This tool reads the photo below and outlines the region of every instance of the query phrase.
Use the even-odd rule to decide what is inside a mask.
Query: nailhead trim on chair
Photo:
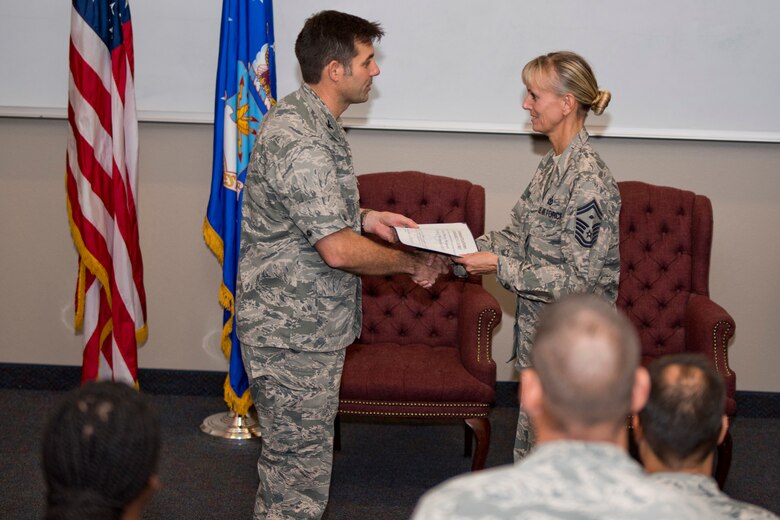
[[[478,318],[477,337],[477,363],[481,362],[481,349],[482,327],[482,321],[484,316],[487,312],[491,312],[491,317],[487,327],[488,331],[492,330],[492,324],[496,317],[496,312],[490,309],[484,309],[480,314]],[[486,342],[486,346],[488,357],[487,359],[490,359],[490,346],[492,335],[488,334],[487,333],[488,341]]]
[[[383,416],[394,416],[417,417],[456,417],[460,418],[481,417],[487,417],[489,413],[471,414],[445,413],[432,413],[410,412],[395,412],[359,411],[341,410],[340,408],[339,413],[344,414]]]
[[[724,333],[720,336],[724,339],[721,344],[722,353],[724,368],[726,375],[732,375],[727,361],[727,339],[729,336],[731,325],[725,321],[718,321],[713,329],[713,356],[716,368],[719,372],[718,359],[719,359],[718,344],[718,328],[725,327]]]
[[[349,400],[342,400],[339,402],[344,403],[364,405],[395,406],[426,406],[449,407],[471,407],[475,406],[484,407],[489,407],[489,404],[481,403],[449,403],[427,402],[390,402]]]

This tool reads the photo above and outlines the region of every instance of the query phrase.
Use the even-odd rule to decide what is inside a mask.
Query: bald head
[[[543,405],[547,415],[564,431],[601,424],[623,425],[631,410],[633,389],[640,356],[638,339],[631,323],[611,305],[596,295],[572,295],[564,298],[548,307],[542,317],[537,328],[531,356],[532,365],[538,376],[544,394]]]

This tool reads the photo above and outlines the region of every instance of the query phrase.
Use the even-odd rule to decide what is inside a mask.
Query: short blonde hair
[[[597,81],[590,66],[585,59],[573,52],[567,51],[559,51],[537,57],[526,64],[522,72],[522,79],[526,87],[533,83],[550,88],[560,96],[570,92],[579,104],[581,114],[585,116],[590,109],[597,115],[601,115],[611,100],[611,93],[606,90],[599,90]]]

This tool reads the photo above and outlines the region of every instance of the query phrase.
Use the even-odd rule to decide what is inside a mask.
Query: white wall
[[[596,146],[618,180],[639,180],[685,188],[711,197],[715,214],[711,296],[734,316],[738,328],[729,353],[740,390],[780,392],[780,352],[775,343],[780,334],[780,279],[777,273],[780,254],[780,144],[770,144],[597,138]],[[210,186],[212,131],[211,125],[146,123],[141,125],[140,226],[151,336],[138,355],[141,368],[225,370],[227,366],[218,348],[222,314],[216,298],[220,275],[217,262],[202,242],[201,228]],[[64,185],[65,121],[0,118],[0,319],[4,333],[0,342],[0,362],[72,365],[81,364],[81,337],[71,331],[77,257],[67,227]],[[503,226],[513,205],[547,148],[547,142],[530,136],[366,130],[349,131],[357,173],[403,169],[414,169],[468,179],[486,187],[488,229]],[[509,357],[514,304],[512,296],[490,280],[485,284],[504,306],[504,321],[494,341],[494,358],[498,361],[500,381],[514,378],[511,367],[502,362]]]
[[[780,6],[776,0],[751,0],[748,7],[732,0],[656,0],[649,2],[559,0],[544,2],[448,0],[276,0],[273,5],[278,95],[282,97],[300,85],[299,67],[293,53],[294,41],[307,16],[323,9],[336,9],[381,22],[387,33],[376,50],[383,73],[372,90],[372,102],[351,107],[343,116],[352,124],[374,128],[515,132],[527,126],[528,120],[507,107],[517,105],[522,92],[518,73],[529,59],[552,50],[575,49],[589,59],[603,88],[612,90],[614,99],[604,116],[591,122],[592,130],[611,136],[672,136],[780,142],[780,104],[768,102],[780,91],[780,68],[768,65],[780,62],[780,34],[776,29]],[[222,2],[210,0],[131,1],[134,40],[137,104],[141,120],[213,122],[214,87]],[[69,3],[59,0],[39,0],[32,2],[0,2],[0,70],[14,71],[0,81],[0,115],[66,114]],[[727,100],[737,103],[738,110],[712,110]],[[27,35],[35,27],[35,38]],[[746,95],[745,78],[750,78]]]
[[[605,115],[590,122],[592,132],[610,136],[719,139],[780,142],[780,104],[764,102],[780,92],[780,70],[758,64],[780,62],[780,35],[775,26],[780,13],[780,4],[775,0],[752,0],[749,9],[731,0],[656,0],[649,2],[559,0],[532,2],[505,0],[474,2],[470,0],[395,0],[391,2],[356,0],[284,0],[273,3],[279,98],[298,87],[301,76],[293,53],[294,41],[306,18],[321,9],[336,9],[381,22],[387,34],[377,46],[377,60],[384,73],[375,81],[370,103],[352,105],[342,116],[351,126],[378,129],[486,131],[496,133],[530,133],[529,121],[520,111],[507,109],[518,105],[523,94],[519,73],[526,62],[549,51],[573,49],[585,56],[593,66],[601,87],[612,91],[614,99]],[[745,78],[750,78],[750,95],[738,96],[738,110],[712,110],[744,89]]]

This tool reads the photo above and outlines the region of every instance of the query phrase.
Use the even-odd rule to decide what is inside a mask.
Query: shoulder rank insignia
[[[594,199],[578,208],[577,210],[575,238],[582,247],[589,248],[593,247],[597,240],[603,216],[602,212]]]

